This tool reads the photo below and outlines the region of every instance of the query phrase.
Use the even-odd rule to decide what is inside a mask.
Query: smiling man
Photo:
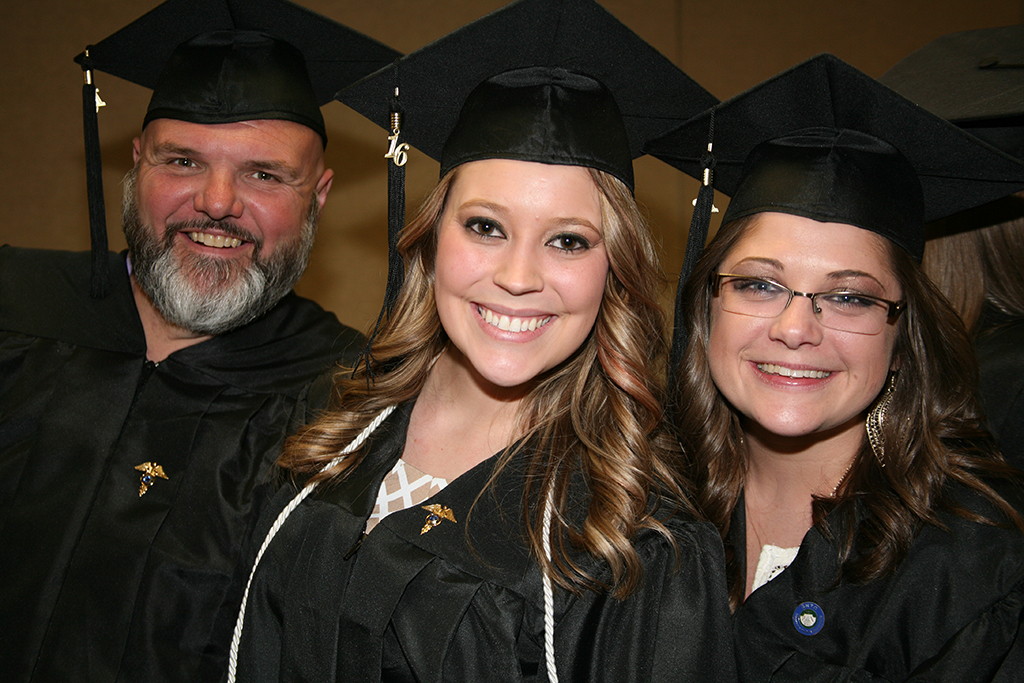
[[[133,292],[149,342],[147,356],[157,362],[173,351],[241,326],[266,313],[288,292],[306,267],[315,234],[317,218],[330,188],[333,172],[324,168],[322,142],[313,130],[292,121],[262,120],[206,125],[160,118],[149,124],[133,145],[134,168],[126,178],[123,224],[131,255]]]
[[[83,67],[100,69],[155,89],[139,137],[133,142],[134,167],[124,182],[123,225],[130,249],[120,254],[0,248],[0,621],[0,676],[6,681],[174,681],[219,679],[231,629],[216,620],[222,608],[233,614],[227,589],[250,516],[254,487],[265,481],[285,437],[321,405],[311,395],[312,382],[340,362],[353,362],[363,338],[316,305],[290,292],[306,265],[333,173],[324,166],[326,132],[319,108],[341,87],[394,59],[398,53],[325,18],[282,0],[170,0],[79,56]]]

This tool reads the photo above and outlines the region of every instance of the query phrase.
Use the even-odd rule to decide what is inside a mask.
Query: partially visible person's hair
[[[957,481],[986,497],[1007,519],[1024,531],[1023,519],[983,480],[989,477],[1014,477],[1016,471],[1004,462],[981,421],[975,395],[977,368],[970,340],[958,316],[906,251],[884,238],[878,238],[907,303],[905,313],[899,318],[893,354],[896,365],[892,399],[883,425],[884,467],[865,440],[835,498],[814,500],[813,521],[824,533],[837,539],[843,579],[856,583],[869,582],[891,573],[905,555],[922,524],[941,525],[936,513],[944,509],[976,522],[990,521],[953,503],[948,494],[947,483]],[[756,224],[757,214],[724,225],[704,252],[684,290],[686,323],[691,331],[678,386],[673,388],[679,411],[676,425],[689,477],[693,479],[698,506],[727,539],[734,509],[740,501],[745,475],[741,420],[713,383],[708,358],[714,274],[731,250]],[[733,548],[725,544],[731,606],[735,609],[744,599],[745,575]]]
[[[1024,192],[928,226],[929,232],[936,234],[926,242],[923,264],[924,269],[960,315],[971,335],[979,334],[990,317],[1010,319],[1024,318]]]
[[[657,296],[662,283],[657,254],[646,223],[627,187],[609,174],[589,168],[600,197],[605,246],[610,266],[596,323],[581,347],[558,367],[539,377],[522,404],[517,424],[522,450],[508,449],[502,455],[495,475],[519,451],[529,458],[522,508],[532,552],[546,573],[568,590],[612,589],[618,597],[630,593],[640,582],[643,568],[631,540],[640,529],[652,528],[672,539],[650,502],[670,499],[662,513],[687,505],[675,458],[677,447],[663,425],[665,354],[664,315]],[[314,473],[316,481],[345,476],[362,459],[362,451],[355,452],[329,471],[320,470],[386,406],[412,399],[420,392],[432,362],[448,343],[437,314],[433,290],[438,228],[448,194],[459,173],[457,167],[439,182],[402,233],[398,247],[406,263],[406,279],[393,314],[385,318],[371,350],[377,366],[370,384],[363,365],[353,376],[337,375],[333,409],[289,440],[279,463],[295,473]],[[589,508],[582,523],[573,521],[568,497],[570,480],[581,475],[590,490]],[[613,580],[607,586],[573,559],[573,550],[587,552],[609,566]],[[549,490],[553,495],[552,561],[546,559],[542,544],[544,500]]]

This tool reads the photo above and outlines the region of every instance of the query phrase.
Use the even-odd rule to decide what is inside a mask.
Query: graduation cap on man
[[[99,299],[107,292],[106,252],[107,246],[97,116],[100,102],[91,71],[100,70],[154,90],[142,127],[157,118],[170,118],[204,125],[262,119],[277,119],[297,122],[317,132],[326,146],[327,134],[319,107],[331,100],[338,89],[397,59],[401,54],[358,32],[286,0],[168,0],[96,45],[91,45],[74,59],[86,71],[83,106],[93,259],[91,294]]]
[[[443,37],[340,92],[338,99],[441,164],[441,176],[464,162],[496,158],[590,167],[607,172],[634,189],[632,160],[642,155],[644,143],[669,130],[683,113],[695,114],[716,103],[716,99],[645,41],[592,0],[518,0]],[[403,280],[402,264],[396,250],[405,196],[392,184],[389,213],[389,273],[386,300],[381,315],[391,311]],[[396,128],[393,112],[402,116]]]
[[[832,55],[823,53],[774,77],[692,119],[647,146],[646,151],[697,177],[713,165],[713,185],[732,198],[722,222],[767,211],[790,213],[823,222],[845,223],[873,231],[898,244],[920,262],[924,244],[924,223],[994,200],[1024,188],[1024,164],[920,107]],[[672,355],[673,369],[687,344],[677,295]],[[689,254],[679,280],[682,286],[694,265]],[[708,162],[709,129],[714,159]],[[705,241],[693,245],[698,257]]]

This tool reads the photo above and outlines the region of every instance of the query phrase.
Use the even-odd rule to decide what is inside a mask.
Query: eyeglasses
[[[905,308],[905,301],[896,302],[876,297],[840,289],[816,293],[806,293],[793,290],[776,282],[754,277],[718,272],[714,277],[714,294],[720,297],[723,310],[737,314],[763,318],[773,318],[779,316],[790,304],[794,296],[806,297],[811,300],[813,310],[819,323],[823,326],[835,330],[860,334],[878,334],[883,330],[886,323],[897,318]]]

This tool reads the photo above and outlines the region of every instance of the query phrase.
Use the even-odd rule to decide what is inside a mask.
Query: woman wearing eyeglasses
[[[699,501],[724,538],[741,681],[940,681],[1019,680],[1024,664],[1024,540],[1020,483],[981,426],[974,396],[976,373],[971,346],[957,316],[920,269],[924,221],[1012,191],[1024,178],[1023,168],[926,113],[830,55],[822,55],[714,109],[715,184],[733,196],[721,228],[698,262],[682,295],[689,342],[678,368],[676,425],[699,488]],[[692,172],[679,149],[705,148],[710,123],[706,115],[648,148]]]

